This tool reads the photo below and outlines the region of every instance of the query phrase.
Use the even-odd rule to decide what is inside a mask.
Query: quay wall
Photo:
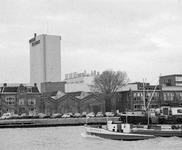
[[[43,119],[14,119],[0,120],[0,128],[13,127],[35,127],[58,126],[72,126],[83,125],[88,124],[88,125],[106,124],[107,120],[117,121],[120,118],[118,117],[108,117],[110,118],[105,117],[101,117],[101,118],[68,118],[57,118],[53,119],[49,118]]]

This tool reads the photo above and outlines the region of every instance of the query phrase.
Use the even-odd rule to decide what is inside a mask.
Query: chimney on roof
[[[36,33],[34,33],[34,39],[36,37]]]
[[[37,83],[34,83],[34,86],[37,87]]]

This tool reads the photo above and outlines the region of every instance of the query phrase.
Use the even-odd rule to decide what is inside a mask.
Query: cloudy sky
[[[85,69],[88,73],[94,70],[101,72],[107,69],[111,69],[114,71],[126,71],[131,82],[142,81],[145,77],[148,82],[155,84],[160,74],[165,75],[182,73],[182,4],[181,0],[0,0],[0,83],[29,83],[30,79],[29,46],[29,40],[33,37],[34,33],[41,34],[59,35],[62,37],[61,44],[61,50],[62,80],[64,79],[65,74],[75,72],[82,73]]]

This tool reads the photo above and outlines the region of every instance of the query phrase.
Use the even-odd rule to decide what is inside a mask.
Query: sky
[[[65,80],[65,74],[74,72],[81,73],[85,71],[89,73],[94,70],[101,73],[105,70],[122,71],[126,72],[131,82],[143,82],[143,80],[152,84],[157,84],[159,75],[182,74],[182,0],[37,0],[0,0],[0,83],[30,83],[30,61],[29,40],[34,36],[34,32],[38,34],[61,35],[61,70],[62,80]]]

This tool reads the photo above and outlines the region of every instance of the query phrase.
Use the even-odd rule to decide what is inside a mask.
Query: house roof
[[[17,92],[18,87],[3,87],[2,90],[2,92]]]
[[[27,93],[28,90],[26,89],[31,88],[31,93],[39,93],[39,91],[37,87],[35,86],[26,86],[28,87],[24,86],[20,85],[21,86],[5,86],[1,87],[1,92],[4,92],[2,93],[7,92],[15,92],[15,93],[19,91],[20,88],[23,88]]]

